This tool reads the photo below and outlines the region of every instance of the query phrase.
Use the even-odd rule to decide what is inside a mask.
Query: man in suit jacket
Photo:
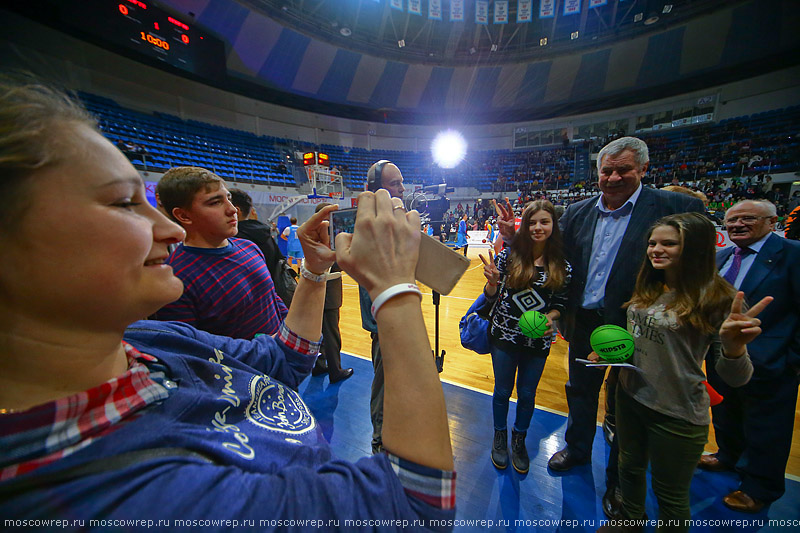
[[[353,368],[341,369],[341,336],[339,328],[340,310],[342,303],[342,289],[341,268],[334,262],[326,284],[326,290],[322,326],[322,337],[321,354],[311,374],[315,376],[328,373],[331,384],[347,379],[353,375]],[[318,212],[331,203],[323,202],[317,205],[315,212]],[[327,363],[322,366],[321,361]]]
[[[597,164],[601,194],[569,206],[559,222],[564,240],[564,248],[573,271],[567,312],[562,319],[562,332],[569,342],[569,379],[565,387],[569,411],[569,417],[565,438],[567,446],[553,455],[547,465],[554,471],[565,471],[590,461],[596,426],[599,392],[605,376],[605,367],[587,367],[575,359],[585,359],[592,350],[589,341],[590,333],[599,325],[610,324],[626,327],[626,311],[621,306],[630,299],[638,271],[645,256],[647,231],[654,222],[663,216],[684,212],[705,212],[701,200],[686,195],[643,187],[640,183],[648,168],[649,155],[646,143],[635,137],[622,137],[608,144],[600,151]],[[611,517],[616,517],[619,511],[616,439],[613,440],[607,474],[607,491],[603,498],[603,511]]]
[[[777,218],[775,206],[771,202],[745,200],[734,205],[726,212],[725,221],[730,239],[736,245],[717,252],[717,263],[723,276],[744,293],[750,304],[771,295],[775,300],[760,314],[762,334],[747,346],[755,370],[751,382],[740,388],[729,387],[715,374],[713,362],[706,365],[709,383],[724,396],[723,402],[712,409],[713,423],[719,451],[715,454],[702,456],[699,468],[715,471],[736,469],[742,479],[739,489],[725,496],[722,502],[731,509],[747,512],[758,512],[768,503],[780,498],[784,492],[784,474],[791,448],[800,366],[800,243],[782,238],[772,232]]]

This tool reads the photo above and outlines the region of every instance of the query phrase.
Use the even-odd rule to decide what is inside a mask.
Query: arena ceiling
[[[476,23],[474,0],[466,0],[464,7],[464,21],[451,21],[451,1],[442,2],[441,20],[431,19],[428,13],[429,1],[421,2],[421,15],[412,14],[409,10],[409,1],[405,0],[404,10],[393,9],[388,0],[240,0],[242,4],[262,13],[286,26],[346,49],[408,63],[432,63],[445,66],[484,64],[515,63],[574,53],[647,33],[653,33],[736,3],[729,0],[612,0],[593,8],[588,7],[588,0],[581,2],[579,13],[567,15],[563,11],[563,2],[556,2],[552,15],[544,18],[538,16],[539,1],[531,3],[537,12],[530,15],[530,22],[517,22],[518,1],[508,1],[507,22],[494,24],[494,2],[489,2],[488,20],[486,24]]]
[[[608,0],[598,7],[590,7],[590,0],[576,0],[580,13],[564,15],[565,0],[555,0],[553,17],[539,18],[539,0],[532,1],[532,22],[517,23],[517,0],[508,1],[508,24],[493,24],[493,2],[488,3],[488,24],[475,23],[475,0],[464,0],[465,21],[450,22],[451,0],[442,0],[442,21],[428,19],[429,0],[420,1],[421,15],[408,13],[409,0],[402,0],[403,11],[391,8],[389,0],[163,0],[159,3],[191,18],[222,38],[228,45],[227,70],[238,90],[266,100],[316,112],[359,119],[401,123],[497,123],[570,115],[634,104],[730,82],[800,62],[800,1],[784,0]]]

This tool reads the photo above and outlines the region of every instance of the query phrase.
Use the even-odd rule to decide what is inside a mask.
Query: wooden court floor
[[[463,348],[460,343],[458,329],[459,320],[482,290],[485,279],[482,273],[482,263],[477,254],[487,255],[487,248],[477,249],[471,246],[467,252],[472,264],[464,276],[449,295],[441,297],[439,312],[440,327],[439,348],[446,352],[444,366],[441,379],[446,382],[485,392],[491,392],[494,384],[490,356],[477,354]],[[536,407],[563,413],[568,411],[564,389],[568,377],[567,354],[567,343],[559,338],[552,348],[536,395]],[[340,326],[342,337],[342,351],[366,359],[370,357],[370,336],[361,326],[357,284],[345,274],[343,280],[343,305],[341,309]],[[800,400],[795,417],[795,430],[791,456],[787,468],[787,474],[800,477]],[[424,295],[422,307],[432,348],[434,347],[434,335],[435,313],[430,289],[422,287]],[[712,452],[716,450],[712,427],[706,451]],[[604,400],[601,391],[600,408],[597,421],[602,421]]]

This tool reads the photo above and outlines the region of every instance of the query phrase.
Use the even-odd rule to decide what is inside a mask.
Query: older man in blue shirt
[[[596,327],[607,323],[626,327],[626,313],[622,306],[631,297],[637,273],[645,256],[647,231],[653,222],[666,215],[688,211],[704,212],[704,206],[699,199],[685,195],[643,187],[641,182],[649,164],[649,151],[645,142],[635,137],[622,137],[606,145],[598,155],[597,165],[601,194],[569,206],[559,222],[563,234],[565,251],[573,269],[567,313],[562,317],[562,332],[569,342],[569,380],[566,385],[569,416],[565,438],[567,446],[551,457],[548,466],[555,471],[565,471],[590,462],[596,427],[599,392],[605,376],[605,368],[587,367],[575,359],[585,359],[591,351],[589,336]],[[607,489],[603,499],[603,510],[608,516],[617,517],[619,512],[617,461],[617,448],[614,440],[607,470]],[[504,219],[502,226],[504,233],[511,233]]]

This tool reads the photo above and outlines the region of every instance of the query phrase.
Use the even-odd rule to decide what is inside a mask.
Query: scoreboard
[[[99,44],[113,47],[131,57],[163,63],[205,79],[222,80],[226,74],[224,42],[195,26],[193,21],[166,11],[150,0],[23,0],[10,3],[10,7],[33,19]]]

